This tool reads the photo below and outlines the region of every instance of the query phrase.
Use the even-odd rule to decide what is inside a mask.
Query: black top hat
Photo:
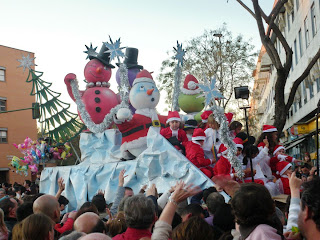
[[[127,47],[126,49],[124,62],[122,63],[126,64],[126,65],[128,69],[134,68],[143,69],[143,66],[137,64],[139,63],[137,62],[138,56],[138,50],[137,48],[133,48]],[[117,63],[116,64],[119,68],[119,64]]]
[[[91,60],[93,59],[97,59],[101,62],[106,66],[111,67],[109,68],[114,68],[116,67],[111,64],[110,63],[110,54],[109,52],[105,52],[109,50],[109,47],[108,49],[104,43],[103,44],[100,50],[100,51],[97,55],[93,55],[89,56],[90,61]]]

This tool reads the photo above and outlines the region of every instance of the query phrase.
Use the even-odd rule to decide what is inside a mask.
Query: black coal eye
[[[145,89],[144,86],[140,86],[140,90],[144,90]]]

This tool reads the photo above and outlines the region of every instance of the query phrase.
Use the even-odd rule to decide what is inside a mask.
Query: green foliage
[[[64,143],[70,141],[80,133],[86,127],[78,120],[78,115],[68,111],[70,104],[61,101],[59,98],[61,94],[50,89],[52,83],[46,82],[41,79],[43,73],[30,68],[28,77],[26,82],[32,83],[31,95],[36,97],[36,101],[40,106],[40,117],[39,122],[41,125],[41,129],[42,137],[49,137],[53,139],[59,145]]]
[[[254,52],[254,47],[249,41],[245,41],[241,35],[233,37],[231,32],[227,30],[226,23],[223,26],[216,30],[205,30],[201,36],[195,37],[185,43],[184,46],[186,51],[184,65],[182,72],[183,78],[188,74],[194,75],[200,83],[204,83],[204,79],[210,80],[215,76],[217,80],[217,87],[226,99],[223,102],[224,109],[230,101],[233,94],[233,88],[242,85],[248,85],[252,78],[251,76],[252,72],[255,67],[255,59],[258,53]],[[160,82],[160,90],[163,90],[167,92],[166,104],[171,105],[174,85],[174,77],[176,62],[174,58],[174,51],[168,52],[169,57],[162,62],[161,72],[158,77],[158,81]],[[222,38],[214,37],[217,33],[222,34]],[[221,101],[219,105],[223,105]]]

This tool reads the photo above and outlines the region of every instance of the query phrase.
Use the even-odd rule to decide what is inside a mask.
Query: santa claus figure
[[[129,109],[125,108],[119,109],[114,120],[122,134],[122,142],[121,149],[123,160],[133,159],[140,155],[147,147],[147,136],[149,128],[153,128],[160,133],[160,129],[165,126],[166,118],[167,117],[158,115],[155,109],[160,99],[160,93],[151,75],[146,69],[137,74],[136,78],[133,83],[129,95],[130,104],[137,110],[133,116]]]

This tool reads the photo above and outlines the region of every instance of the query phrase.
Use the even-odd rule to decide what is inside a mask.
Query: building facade
[[[303,72],[313,57],[319,49],[320,43],[320,0],[289,0],[277,18],[276,22],[282,32],[293,52],[292,61],[292,65],[285,89],[285,97],[287,101],[293,83]],[[287,120],[284,129],[284,134],[281,140],[286,146],[288,153],[300,159],[303,157],[306,152],[315,153],[315,116],[318,102],[320,98],[320,60],[318,59],[307,78],[301,83],[297,91],[294,102],[287,116]],[[274,109],[274,89],[276,78],[276,71],[272,64],[270,59],[263,46],[258,59],[257,66],[253,74],[255,79],[254,88],[253,92],[259,97],[252,102],[252,112],[257,116],[260,127],[264,124],[272,124],[275,114]],[[272,39],[282,61],[285,62],[285,52],[278,39]]]
[[[22,183],[26,179],[31,180],[32,177],[29,170],[28,176],[20,175],[16,173],[14,168],[8,165],[10,163],[12,156],[23,157],[19,150],[14,147],[13,143],[22,143],[27,136],[34,140],[37,139],[37,124],[35,119],[32,119],[32,109],[23,111],[4,113],[0,113],[0,183],[5,182],[13,183],[15,182]],[[22,55],[26,56],[29,54],[32,59],[34,57],[34,53],[16,49],[0,45],[0,112],[28,108],[32,107],[32,103],[35,102],[35,97],[30,95],[32,87],[26,80],[28,76],[28,71],[23,72],[23,68],[17,68],[20,63],[16,60],[22,58]]]

